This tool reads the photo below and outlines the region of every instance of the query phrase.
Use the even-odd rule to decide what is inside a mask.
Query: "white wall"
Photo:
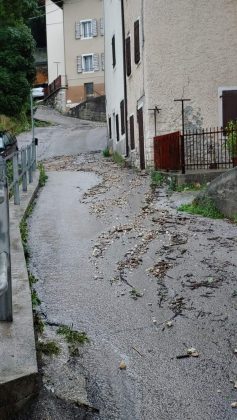
[[[104,0],[104,11],[105,33],[105,80],[106,102],[107,121],[109,117],[111,117],[112,129],[112,139],[109,141],[114,150],[118,151],[120,154],[125,155],[126,153],[125,134],[121,136],[121,126],[120,103],[124,98],[124,81],[123,52],[122,24],[121,9],[121,0]],[[116,114],[119,114],[120,137],[120,141],[117,143],[116,134],[116,127],[113,119]],[[116,65],[113,69],[112,56],[112,38],[115,34],[116,56]]]
[[[237,85],[237,0],[150,0],[145,3],[144,13],[145,19],[145,87],[148,104],[148,108],[153,108],[156,104],[162,109],[157,119],[158,134],[162,134],[181,129],[181,104],[173,102],[175,98],[191,98],[190,102],[185,104],[186,112],[186,128],[190,129],[214,127],[221,124],[221,118],[218,112],[218,104],[220,100],[218,96],[218,90],[221,86],[230,87]],[[150,146],[150,156],[152,161],[154,126],[154,119],[151,112],[146,119],[149,130],[146,141]]]
[[[48,83],[50,84],[57,76],[57,66],[58,68],[58,75],[65,75],[64,50],[63,20],[63,10],[50,0],[46,0],[45,6],[46,8],[46,19],[47,41],[48,69]],[[55,63],[58,62],[58,65]]]

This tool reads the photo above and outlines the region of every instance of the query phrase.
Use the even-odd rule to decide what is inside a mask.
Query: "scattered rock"
[[[126,370],[127,367],[125,362],[126,361],[122,360],[119,365],[119,369],[122,370]]]

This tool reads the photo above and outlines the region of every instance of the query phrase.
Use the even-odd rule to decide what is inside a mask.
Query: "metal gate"
[[[180,170],[181,168],[180,142],[180,131],[175,132],[164,135],[154,137],[154,159],[155,169],[158,170],[162,169],[167,171],[172,170]]]

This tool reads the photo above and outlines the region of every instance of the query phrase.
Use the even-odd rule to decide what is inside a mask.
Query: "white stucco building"
[[[63,11],[57,4],[50,0],[46,0],[45,4],[46,14],[46,22],[47,44],[48,68],[48,82],[49,84],[55,80],[58,75],[65,75],[64,45],[63,15]]]
[[[123,155],[126,155],[126,136],[125,111],[124,78],[123,40],[121,5],[121,0],[104,0],[104,19],[106,23],[105,32],[105,74],[106,108],[108,127],[109,143],[109,147]]]
[[[173,100],[184,98],[191,99],[185,106],[185,129],[197,129],[225,125],[228,119],[237,119],[237,2],[233,0],[220,0],[217,5],[216,0],[178,0],[128,0],[121,0],[124,7],[124,15],[120,18],[124,25],[124,43],[126,47],[126,72],[127,114],[128,154],[132,162],[141,169],[153,164],[153,139],[156,131],[157,135],[167,133],[181,129],[181,105]],[[160,109],[155,130],[154,109],[157,105]],[[106,1],[107,6],[112,12],[113,2]],[[120,100],[114,92],[114,104]],[[111,88],[107,85],[106,92]],[[113,19],[114,28],[117,25]],[[106,20],[105,25],[107,29],[108,22]],[[112,83],[108,77],[107,83]],[[107,10],[108,17],[111,11]],[[114,108],[111,102],[110,109]]]
[[[47,33],[47,37],[49,76],[49,83],[59,75],[63,75],[63,85],[67,86],[66,95],[66,102],[72,104],[77,104],[84,101],[90,96],[104,96],[104,33],[103,4],[103,0],[46,0]]]

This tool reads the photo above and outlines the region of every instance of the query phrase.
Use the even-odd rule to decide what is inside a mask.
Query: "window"
[[[237,90],[223,90],[222,93],[222,106],[223,124],[223,128],[227,127],[229,121],[233,120],[237,120]]]
[[[86,98],[87,97],[93,95],[94,91],[94,89],[93,82],[89,83],[85,83],[84,85]]]
[[[117,66],[116,65],[116,57],[115,42],[115,34],[112,38],[112,57],[113,67]]]
[[[127,37],[125,41],[126,57],[126,68],[127,76],[130,76],[131,72],[131,50],[130,37],[128,37],[128,39]]]
[[[134,130],[134,115],[131,115],[130,118],[130,142],[131,150],[135,149],[135,145]]]
[[[98,36],[97,21],[96,19],[89,19],[87,20],[83,20],[75,23],[75,38],[78,39],[87,39]]]
[[[134,60],[137,65],[140,61],[140,37],[139,20],[138,20],[134,22]]]
[[[92,72],[94,70],[93,65],[93,55],[91,54],[89,55],[83,55],[83,61],[82,66],[83,72]]]
[[[84,38],[91,38],[93,36],[92,33],[92,21],[90,20],[86,21],[82,21],[81,24],[81,37]]]
[[[77,56],[77,72],[80,73],[88,72],[99,71],[100,70],[99,59],[99,54],[95,53],[93,54],[86,54],[79,56]]]
[[[111,140],[112,136],[112,132],[111,123],[111,118],[110,116],[108,122],[109,120],[109,137]]]
[[[121,134],[123,135],[125,132],[125,113],[124,100],[122,100],[120,104],[120,110],[121,126]]]
[[[119,116],[120,115],[116,114],[116,134],[117,140],[118,142],[120,138],[119,133]]]

